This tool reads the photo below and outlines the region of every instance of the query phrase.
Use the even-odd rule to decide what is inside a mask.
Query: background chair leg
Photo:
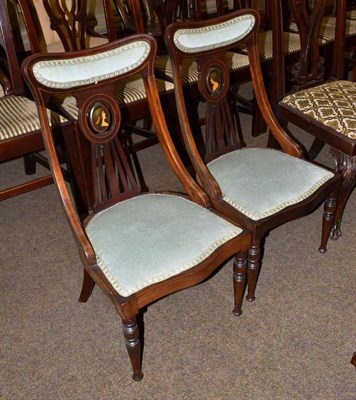
[[[327,250],[327,243],[330,236],[331,230],[334,222],[336,207],[336,202],[337,194],[334,192],[329,195],[324,204],[324,209],[322,229],[322,233],[321,244],[319,248],[319,253],[325,253]]]
[[[133,370],[133,374],[132,376],[135,381],[139,381],[142,380],[143,376],[141,364],[141,348],[139,332],[138,326],[136,321],[136,317],[128,320],[122,320],[123,326],[123,331],[125,339],[126,347],[129,355]]]
[[[325,142],[317,138],[315,138],[308,152],[308,159],[310,160],[314,160],[319,154],[325,145]]]
[[[236,255],[233,261],[233,272],[234,294],[234,299],[235,303],[233,313],[234,315],[238,316],[242,314],[241,308],[245,289],[246,285],[247,271],[247,255],[248,254],[245,253]]]
[[[24,165],[25,173],[28,175],[32,175],[36,173],[36,161],[33,156],[32,154],[27,154],[23,156],[24,161]]]
[[[261,256],[260,241],[254,241],[251,248],[248,252],[248,262],[247,279],[248,293],[246,299],[251,302],[255,300],[255,292],[259,273],[261,264]]]
[[[82,288],[79,299],[80,302],[87,302],[91,294],[95,284],[95,282],[86,270],[84,268],[84,272],[83,279]]]

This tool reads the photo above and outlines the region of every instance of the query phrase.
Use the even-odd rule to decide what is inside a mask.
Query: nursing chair
[[[208,210],[210,203],[206,195],[186,171],[173,145],[167,129],[153,73],[157,42],[150,36],[141,34],[122,39],[97,48],[72,53],[41,55],[32,55],[24,64],[23,71],[38,105],[45,145],[49,155],[53,175],[84,266],[84,278],[80,301],[86,303],[96,282],[113,303],[122,320],[125,342],[132,365],[134,381],[142,379],[140,344],[142,340],[137,321],[140,311],[147,305],[169,294],[194,285],[206,279],[223,263],[236,254],[234,265],[235,306],[240,308],[246,276],[246,253],[251,244],[250,234],[227,220]],[[133,76],[140,76],[143,81],[154,125],[166,156],[190,198],[169,194],[142,194],[121,144],[120,136],[125,123],[125,115],[115,94],[115,86]],[[78,124],[75,132],[76,152],[71,154],[80,161],[82,177],[85,182],[83,193],[87,200],[90,216],[81,223],[65,184],[54,147],[53,134],[45,110],[46,104],[51,97],[74,96],[78,110]]]
[[[302,150],[281,127],[272,111],[265,89],[261,73],[257,40],[260,17],[255,10],[245,9],[207,21],[171,24],[166,30],[165,37],[167,47],[170,52],[173,66],[176,101],[184,142],[195,170],[197,181],[209,196],[214,208],[252,232],[252,246],[249,251],[248,282],[248,301],[254,300],[258,274],[260,269],[263,241],[270,230],[286,222],[308,214],[318,207],[322,201],[326,199],[320,252],[325,252],[328,239],[333,221],[340,178],[338,174],[302,159]],[[262,114],[269,128],[281,147],[282,151],[260,148],[242,148],[230,112],[227,100],[227,95],[230,84],[228,70],[223,60],[227,51],[244,43],[247,48],[254,92]],[[203,148],[195,139],[195,134],[190,125],[181,77],[181,67],[186,57],[193,58],[199,67],[199,76],[198,87],[205,101],[205,109],[206,127]]]
[[[320,55],[317,35],[314,34],[321,22],[322,9],[325,8],[326,0],[321,0],[316,3],[310,18],[306,20],[304,10],[299,2],[290,0],[290,6],[296,21],[306,34],[303,39],[303,49],[299,61],[292,70],[293,84],[293,92],[286,95],[282,80],[284,75],[279,72],[284,70],[280,46],[275,49],[278,62],[273,80],[275,85],[279,85],[277,101],[279,114],[284,121],[290,122],[314,136],[315,140],[309,152],[309,158],[313,159],[317,156],[324,144],[328,144],[335,161],[335,170],[343,175],[343,183],[339,198],[335,221],[332,231],[332,238],[337,239],[341,234],[341,223],[343,212],[349,197],[355,186],[356,180],[356,83],[344,79],[344,56],[346,0],[337,0],[335,37],[333,55],[333,65],[331,73],[332,78],[325,83],[323,59]]]

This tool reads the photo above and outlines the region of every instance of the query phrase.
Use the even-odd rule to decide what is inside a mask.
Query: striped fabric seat
[[[115,87],[115,91],[117,99],[120,105],[124,105],[131,104],[137,101],[143,100],[146,98],[146,94],[143,81],[138,75],[131,77],[128,79],[118,82]],[[74,97],[69,97],[64,100],[62,107],[72,118],[77,119],[78,115],[78,110],[75,101]],[[160,94],[170,91],[174,89],[174,85],[167,81],[156,79],[158,90]]]
[[[39,130],[40,130],[40,125],[39,118],[35,102],[20,96],[10,95],[0,98],[0,140],[2,141]],[[48,110],[48,114],[51,115],[51,123],[56,124],[66,122],[64,118],[55,113]]]
[[[352,10],[351,10],[347,12],[346,17],[347,19],[356,20],[356,9]]]
[[[188,58],[183,60],[181,71],[181,78],[183,84],[187,84],[197,82],[198,78],[198,71],[196,62]],[[235,71],[242,68],[247,67],[249,63],[247,55],[242,54],[233,52],[228,52],[227,57],[226,64],[231,71]],[[165,56],[158,57],[155,62],[155,66],[156,70],[163,74],[168,78],[173,79],[173,73],[171,61],[168,55],[163,55]]]
[[[269,31],[261,32],[258,37],[259,54],[262,60],[271,60],[273,57],[273,55],[272,30]],[[290,54],[298,52],[301,50],[300,38],[297,33],[287,32],[283,32],[284,38],[284,50],[285,54]],[[242,48],[242,51],[246,52],[246,48]]]
[[[320,33],[319,31],[320,40],[321,44],[325,44],[330,42],[334,40],[335,34],[336,18],[332,16],[324,17],[320,27]],[[346,19],[346,25],[345,36],[347,37],[356,35],[356,20]],[[297,24],[293,23],[290,26],[290,30],[293,32],[298,32]]]

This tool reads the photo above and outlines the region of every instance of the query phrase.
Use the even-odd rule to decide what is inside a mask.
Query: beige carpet
[[[87,304],[78,303],[82,274],[81,263],[54,186],[50,186],[0,203],[0,219],[1,309],[0,398],[7,400],[80,400],[170,399],[293,400],[356,400],[356,370],[349,362],[356,347],[355,271],[356,263],[356,193],[351,196],[344,216],[342,237],[336,242],[330,241],[327,254],[322,255],[317,252],[320,235],[322,208],[310,215],[275,229],[267,238],[263,265],[254,303],[244,302],[242,317],[233,316],[232,266],[230,262],[205,283],[170,296],[151,305],[145,315],[145,347],[143,361],[144,380],[138,383],[131,380],[131,369],[122,334],[120,319],[106,297],[97,286]],[[152,190],[179,189],[179,185],[163,158],[160,148],[155,146],[140,155],[148,183]],[[23,170],[20,161],[0,165],[0,185],[14,181]],[[318,160],[332,166],[326,147]],[[248,145],[255,144],[246,134]],[[254,141],[258,144],[264,141],[263,137]]]

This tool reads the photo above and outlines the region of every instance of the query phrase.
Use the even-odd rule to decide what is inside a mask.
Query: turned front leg
[[[233,261],[233,272],[234,294],[234,299],[235,303],[233,313],[234,315],[238,316],[242,314],[241,305],[242,307],[243,298],[246,284],[247,272],[247,253],[236,255]]]
[[[336,206],[336,193],[332,192],[328,197],[325,202],[324,207],[323,221],[322,232],[321,244],[319,248],[319,253],[325,253],[327,250],[327,244],[331,231],[334,222]]]
[[[135,318],[128,320],[122,320],[123,326],[123,332],[124,334],[126,347],[129,355],[133,370],[133,374],[132,376],[135,381],[140,381],[143,377],[141,365],[141,349],[139,331],[137,323]]]
[[[255,292],[259,273],[261,264],[261,256],[260,241],[255,241],[252,246],[248,253],[248,266],[247,279],[248,293],[246,299],[251,302],[255,300]]]

